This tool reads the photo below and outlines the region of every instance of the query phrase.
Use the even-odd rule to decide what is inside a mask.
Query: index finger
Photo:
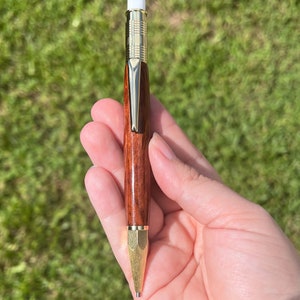
[[[188,165],[190,165],[202,174],[213,179],[220,181],[220,177],[203,155],[198,151],[178,125],[174,119],[162,104],[153,96],[150,97],[151,105],[151,130],[160,134],[172,148],[177,156]],[[94,121],[103,123],[109,127],[115,136],[119,144],[123,146],[124,115],[122,104],[115,100],[108,98],[106,98],[95,103],[92,109],[91,114]]]

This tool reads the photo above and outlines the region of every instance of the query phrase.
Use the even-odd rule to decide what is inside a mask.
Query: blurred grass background
[[[101,97],[112,97],[122,101],[124,56],[124,13],[127,1],[59,0],[40,1],[28,0],[1,0],[0,5],[0,241],[0,299],[130,299],[127,287],[84,190],[83,179],[90,163],[79,142],[79,131],[90,119],[89,111],[93,103]],[[273,216],[293,242],[300,250],[300,153],[300,43],[299,17],[300,5],[298,0],[276,1],[195,0],[191,1],[170,0],[166,1],[149,1],[149,66],[152,92],[160,98],[192,140],[214,165],[226,183],[243,195],[264,206]]]

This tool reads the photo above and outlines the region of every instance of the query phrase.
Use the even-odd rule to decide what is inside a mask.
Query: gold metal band
[[[142,226],[130,225],[132,226],[127,226],[127,229],[132,231],[139,230],[148,230],[149,228],[149,226]]]

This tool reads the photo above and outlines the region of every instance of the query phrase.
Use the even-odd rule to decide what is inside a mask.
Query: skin
[[[216,172],[200,152],[196,149],[163,106],[152,96],[151,101],[151,121],[153,134],[149,146],[149,154],[153,177],[151,189],[152,197],[150,207],[150,246],[142,295],[141,299],[201,299],[225,300],[246,299],[264,300],[273,299],[300,299],[300,259],[294,247],[267,212],[261,207],[245,199],[224,185]],[[113,99],[102,99],[93,106],[91,113],[93,121],[85,125],[81,133],[81,141],[93,164],[86,174],[85,183],[91,201],[105,231],[115,256],[127,279],[133,296],[134,292],[127,250],[126,233],[126,221],[123,194],[123,186],[124,174],[122,145],[123,141],[123,106]]]

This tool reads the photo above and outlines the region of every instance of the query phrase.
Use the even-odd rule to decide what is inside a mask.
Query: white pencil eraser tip
[[[128,0],[127,3],[127,10],[141,9],[144,10],[146,9],[146,1],[144,0]]]

